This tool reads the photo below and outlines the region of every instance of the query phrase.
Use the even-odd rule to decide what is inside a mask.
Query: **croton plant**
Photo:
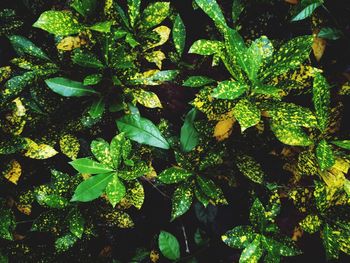
[[[0,14],[0,262],[192,262],[238,262],[243,263],[266,262],[307,262],[310,258],[317,262],[349,262],[350,257],[350,134],[347,126],[349,85],[349,5],[341,1],[303,0],[230,1],[202,0],[185,1],[97,0],[5,0]]]

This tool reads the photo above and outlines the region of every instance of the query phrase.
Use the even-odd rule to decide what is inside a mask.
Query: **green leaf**
[[[104,66],[103,64],[94,54],[87,51],[80,50],[76,50],[73,55],[72,58],[72,62],[83,67],[89,68],[100,69],[104,68]]]
[[[180,258],[180,246],[178,241],[175,236],[170,233],[165,231],[161,231],[158,240],[158,245],[160,250],[164,257],[165,257],[171,260],[176,260]]]
[[[39,58],[45,60],[50,60],[46,53],[44,52],[32,42],[28,39],[22,36],[16,35],[12,35],[10,36],[9,37],[10,41],[17,54],[21,56],[25,54],[27,54],[33,57]]]
[[[193,175],[191,172],[189,172],[184,169],[177,167],[171,167],[161,172],[157,177],[162,183],[166,184],[170,184],[179,183],[179,182],[184,181]]]
[[[123,197],[124,197],[126,193],[126,189],[124,185],[118,177],[118,175],[119,174],[115,173],[112,178],[109,182],[106,187],[106,193],[109,200],[113,207],[115,207],[116,204],[120,202]]]
[[[244,3],[243,5],[242,0],[233,0],[232,5],[232,19],[234,23],[237,22],[238,19],[240,15],[244,9]]]
[[[221,9],[216,1],[217,0],[195,0],[195,1],[200,8],[211,18],[219,29],[222,30],[227,27],[226,21]]]
[[[92,14],[95,10],[97,5],[97,1],[95,0],[73,0],[70,4],[71,7],[75,9],[78,13],[85,17],[86,17]]]
[[[66,251],[70,248],[76,243],[77,239],[78,238],[74,235],[70,233],[67,234],[59,238],[55,241],[55,247],[58,252],[61,252]]]
[[[249,217],[251,224],[261,232],[264,231],[266,224],[266,218],[265,214],[266,212],[264,207],[260,200],[257,198],[256,198],[250,210]]]
[[[40,15],[39,19],[33,24],[33,26],[44,30],[50,33],[60,36],[65,36],[80,33],[85,27],[79,23],[72,15],[72,13],[65,11],[55,11],[49,10],[51,11],[46,11]]]
[[[95,94],[99,93],[92,89],[87,86],[84,86],[83,83],[71,80],[66,78],[60,77],[56,77],[54,78],[46,79],[45,82],[52,91],[66,97],[78,97],[87,96]]]
[[[126,29],[130,29],[130,25],[127,17],[124,11],[117,2],[116,0],[107,0],[109,1],[105,1],[104,11],[105,15],[108,19],[120,22]]]
[[[92,118],[96,119],[101,117],[103,114],[105,110],[105,103],[103,97],[102,97],[97,100],[94,101],[91,106],[89,110],[89,114]]]
[[[144,10],[142,16],[141,23],[141,27],[144,29],[149,29],[159,24],[169,16],[170,12],[170,3],[168,2],[156,2],[148,5]]]
[[[274,239],[265,236],[261,236],[263,245],[269,252],[277,257],[284,256],[296,256],[302,254],[302,252],[297,248],[292,240],[288,238],[284,237],[278,239],[278,241]]]
[[[327,142],[327,141],[323,139],[318,144],[316,148],[316,156],[321,170],[323,171],[328,169],[332,167],[335,163],[335,158],[331,147]]]
[[[350,150],[350,140],[338,140],[336,141],[331,141],[331,143],[341,148],[348,150]]]
[[[236,164],[240,172],[255,183],[262,184],[264,181],[265,174],[262,169],[260,164],[255,161],[251,156],[245,155],[238,155],[236,159]]]
[[[318,3],[313,3],[307,6],[294,17],[291,21],[293,22],[302,20],[310,16],[311,16],[315,9],[322,5],[322,2],[316,2]]]
[[[189,76],[182,84],[182,86],[189,87],[200,87],[205,86],[211,84],[215,82],[216,81],[212,79],[205,76]]]
[[[82,158],[69,162],[70,166],[71,164],[79,173],[96,174],[103,173],[107,173],[113,171],[113,168],[111,168],[103,164],[97,162],[91,159],[87,158]]]
[[[260,111],[257,107],[257,106],[247,99],[241,99],[235,106],[233,109],[233,113],[235,118],[236,118],[239,123],[241,127],[241,132],[243,132],[248,128],[254,126],[259,123],[260,119]]]
[[[261,67],[259,74],[261,79],[272,78],[280,75],[297,68],[308,58],[311,51],[313,40],[312,36],[307,35],[305,36],[301,36],[294,38],[280,47],[280,49],[272,55],[267,67]]]
[[[131,170],[126,170],[120,171],[118,172],[118,176],[124,180],[128,181],[136,179],[150,172],[151,170],[149,166],[144,162],[140,162],[132,166]]]
[[[326,80],[320,73],[316,73],[313,84],[313,101],[316,112],[316,116],[318,121],[318,125],[321,131],[323,132],[328,127],[330,115],[330,87]]]
[[[197,176],[197,181],[200,188],[203,192],[206,195],[215,201],[215,203],[220,203],[227,204],[227,202],[220,187],[217,186],[214,182],[214,181],[205,177]]]
[[[258,263],[260,258],[263,254],[263,250],[261,246],[260,237],[258,234],[253,241],[243,250],[239,260],[239,263]]]
[[[320,230],[322,222],[318,216],[319,215],[313,214],[309,214],[300,222],[299,223],[302,229],[308,233],[313,234]]]
[[[255,233],[253,228],[249,226],[237,226],[231,230],[227,231],[221,238],[224,243],[229,246],[233,248],[242,249],[248,246],[254,240],[256,233]]]
[[[140,10],[141,0],[128,0],[128,13],[131,27],[133,27],[134,29],[136,21],[140,20],[139,19],[140,14]]]
[[[174,21],[172,33],[173,40],[176,50],[181,57],[184,51],[186,40],[186,29],[184,24],[179,14],[176,17],[175,21]]]
[[[85,220],[81,213],[77,208],[73,208],[70,212],[67,219],[69,222],[69,228],[70,232],[78,238],[80,239],[82,237],[84,230]]]
[[[91,201],[101,196],[110,180],[112,179],[114,173],[102,173],[104,174],[100,174],[93,176],[82,182],[81,182],[75,190],[74,194],[71,200],[72,202],[75,201],[86,202]]]
[[[271,116],[274,122],[280,125],[286,125],[301,126],[309,128],[312,127],[317,127],[317,121],[316,117],[310,109],[296,105],[292,103],[286,103],[282,102],[280,103],[276,103],[272,108],[268,110],[269,115]]]
[[[193,193],[192,186],[193,185],[189,184],[184,183],[186,184],[181,184],[175,191],[172,197],[172,205],[171,220],[173,220],[182,215],[186,213],[190,208],[192,203],[193,197]]]
[[[97,31],[103,33],[110,33],[111,29],[112,24],[113,26],[113,21],[104,21],[102,22],[98,22],[93,25],[89,27],[92,30]]]
[[[12,232],[14,231],[16,226],[15,219],[13,212],[9,209],[5,209],[2,207],[1,206],[0,215],[0,238],[8,240],[13,240]]]
[[[325,250],[327,259],[329,260],[334,259],[338,259],[339,257],[339,246],[338,235],[340,234],[335,233],[329,224],[326,224],[324,228],[323,227],[322,235],[323,243]]]
[[[187,114],[185,118],[184,124],[182,125],[180,135],[180,143],[182,151],[187,152],[189,152],[196,147],[199,141],[199,135],[194,125],[194,122],[197,114],[197,110],[193,107]]]
[[[122,158],[125,160],[128,156],[131,150],[131,145],[129,141],[125,137],[125,133],[122,132],[114,137],[111,142],[110,147],[110,152],[112,160],[113,160],[114,166],[117,169],[120,165]]]
[[[103,77],[103,75],[98,73],[96,74],[92,74],[85,77],[83,81],[83,85],[85,86],[92,85],[96,85],[100,83]]]
[[[144,144],[164,149],[168,149],[171,147],[167,141],[162,135],[156,126],[149,120],[145,118],[139,116],[133,115],[127,115],[117,120],[117,124],[118,128],[121,132],[124,132],[126,136],[135,141],[141,144]]]
[[[308,146],[312,144],[313,142],[308,136],[302,129],[301,127],[296,126],[292,125],[282,124],[271,122],[271,129],[274,133],[278,140],[285,144],[295,146]]]
[[[189,53],[201,55],[210,55],[217,54],[223,48],[223,44],[221,41],[207,40],[197,40],[197,41],[193,43],[189,50]]]
[[[38,193],[36,196],[36,198],[39,204],[41,205],[45,205],[51,208],[56,208],[58,209],[66,207],[69,205],[69,201],[67,199],[56,194],[52,194]]]
[[[113,169],[113,165],[112,156],[111,156],[109,143],[104,140],[105,139],[98,138],[100,139],[94,140],[92,141],[90,146],[91,150],[91,151],[95,157],[100,163],[105,165],[110,168]]]
[[[343,35],[342,31],[339,30],[339,29],[328,27],[323,27],[318,34],[318,37],[321,38],[325,39],[336,40],[342,37]]]
[[[222,99],[226,99],[233,100],[239,98],[243,93],[249,89],[249,87],[247,84],[239,82],[240,81],[233,81],[227,80],[225,81],[219,82],[218,86],[214,89],[212,94],[211,95],[215,98]]]

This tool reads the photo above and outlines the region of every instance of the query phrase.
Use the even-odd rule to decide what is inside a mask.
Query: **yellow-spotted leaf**
[[[170,35],[171,29],[166,26],[160,26],[156,28],[152,31],[158,34],[160,38],[158,42],[150,45],[149,44],[148,48],[152,48],[163,45],[165,43],[168,41]]]
[[[52,146],[45,144],[38,144],[30,139],[29,138],[25,138],[27,142],[26,152],[23,154],[27,157],[34,159],[46,159],[50,158],[54,156],[58,153]]]
[[[11,160],[8,164],[4,172],[3,171],[3,176],[9,181],[14,184],[17,185],[19,179],[22,173],[22,169],[20,163],[16,160]]]
[[[77,158],[80,148],[80,144],[78,138],[72,135],[68,134],[61,136],[59,143],[60,145],[61,152],[73,160]]]
[[[261,117],[260,115],[260,111],[255,104],[250,101],[247,99],[241,99],[235,106],[233,110],[234,117],[236,118],[239,123],[241,127],[241,132],[243,132],[248,128],[254,126],[259,123]]]
[[[155,63],[158,68],[161,69],[162,67],[162,63],[163,61],[166,57],[164,53],[162,51],[158,50],[150,53],[145,54],[145,56],[146,60],[152,63]]]
[[[137,102],[144,106],[148,108],[162,108],[162,105],[158,97],[155,93],[141,89],[133,89],[132,92],[133,97],[135,98]]]

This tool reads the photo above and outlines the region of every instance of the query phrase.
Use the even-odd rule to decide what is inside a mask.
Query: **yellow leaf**
[[[18,204],[17,206],[16,204],[17,209],[22,213],[26,215],[30,215],[31,213],[32,207],[33,206],[29,204],[27,205]]]
[[[3,125],[2,123],[2,128],[5,132],[10,133],[16,135],[20,135],[23,131],[24,127],[26,123],[26,119],[24,118],[26,111],[26,109],[23,104],[19,97],[17,98],[12,101],[14,103],[14,107],[12,112],[7,114],[5,118]]]
[[[160,40],[157,43],[149,45],[147,48],[148,49],[163,45],[163,44],[167,42],[169,38],[171,30],[166,26],[160,26],[152,30],[155,32],[160,36]]]
[[[27,157],[34,159],[46,159],[52,157],[58,153],[54,148],[48,145],[44,144],[38,144],[28,138],[25,138],[27,142],[28,146],[27,144],[26,152],[23,154]]]
[[[326,46],[326,40],[322,38],[315,36],[313,42],[312,46],[313,52],[314,55],[317,61],[320,61],[324,53]]]
[[[158,262],[159,258],[159,252],[155,250],[152,250],[150,253],[150,259],[152,263],[154,263]]]
[[[57,49],[59,50],[66,51],[70,51],[72,50],[80,47],[87,44],[87,42],[83,37],[79,36],[70,36],[63,38],[57,45]]]
[[[7,168],[3,173],[4,177],[9,181],[16,185],[17,185],[19,179],[22,173],[22,169],[20,164],[19,162],[15,160],[11,160],[7,166]]]
[[[152,63],[155,63],[158,68],[161,69],[162,67],[162,62],[166,57],[164,53],[161,51],[159,50],[148,53],[145,56],[146,60]]]
[[[218,122],[215,127],[213,136],[219,141],[223,141],[223,140],[228,138],[232,132],[232,128],[235,122],[235,118],[231,117],[232,118],[225,119]]]
[[[59,143],[60,145],[61,152],[73,160],[76,159],[80,149],[80,145],[79,141],[75,136],[68,134],[61,136]]]

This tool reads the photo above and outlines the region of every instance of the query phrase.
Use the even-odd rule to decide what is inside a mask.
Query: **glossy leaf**
[[[71,200],[72,202],[74,201],[87,202],[91,201],[100,197],[105,190],[107,185],[113,177],[113,173],[102,173],[104,174],[99,174],[91,177],[81,182],[75,190],[74,194]]]
[[[260,111],[257,107],[257,106],[247,99],[241,99],[235,106],[233,109],[233,113],[235,118],[236,118],[239,123],[241,127],[241,132],[243,132],[248,128],[254,126],[259,123],[261,117],[260,116]]]
[[[283,124],[279,124],[272,122],[271,123],[271,129],[274,133],[278,140],[285,144],[295,146],[308,146],[312,144],[313,142],[308,136],[302,129],[301,127],[291,125]]]
[[[336,40],[342,37],[343,33],[339,30],[335,28],[327,27],[323,27],[325,28],[321,28],[321,29],[317,36],[320,38],[334,40]]]
[[[260,258],[263,254],[263,250],[261,246],[260,237],[258,236],[256,236],[254,240],[243,250],[239,260],[239,263],[258,263]]]
[[[124,197],[126,193],[126,189],[125,186],[118,177],[118,175],[119,174],[115,173],[109,182],[106,187],[106,193],[109,200],[113,207],[115,207],[116,204],[120,202],[123,197]]]
[[[205,86],[216,82],[212,79],[205,76],[189,76],[182,84],[182,86],[189,87],[200,87]]]
[[[54,77],[56,78],[46,79],[45,82],[52,91],[66,97],[78,97],[87,96],[91,95],[98,94],[95,90],[92,89],[87,86],[84,86],[83,83],[71,80],[66,78],[60,77]]]
[[[184,124],[182,125],[180,135],[180,143],[182,151],[186,152],[190,152],[192,150],[197,146],[199,139],[199,135],[194,125],[194,123],[197,113],[196,109],[194,108],[188,112],[185,118]]]
[[[72,60],[74,64],[80,65],[80,66],[89,68],[100,69],[104,67],[104,66],[100,60],[92,53],[86,51],[78,50],[79,51],[75,51],[72,57]]]
[[[327,142],[326,140],[321,140],[318,144],[316,148],[316,156],[321,170],[323,171],[332,167],[335,163],[335,158],[331,147]]]
[[[100,163],[105,165],[113,169],[113,165],[112,156],[111,156],[109,143],[107,142],[103,139],[99,138],[100,139],[94,140],[92,141],[90,146],[91,150],[91,151],[95,157]]]
[[[230,230],[224,234],[221,238],[224,243],[229,246],[233,248],[242,249],[248,246],[254,239],[256,234],[251,226],[237,226]]]
[[[88,158],[79,158],[81,159],[77,159],[69,163],[71,165],[80,173],[94,174],[107,173],[113,171],[113,168],[110,167],[101,163],[100,163]]]
[[[195,1],[200,8],[212,19],[218,28],[222,30],[226,27],[227,27],[226,21],[221,9],[216,1],[217,0],[195,0]]]
[[[181,184],[175,191],[172,197],[172,205],[171,220],[173,220],[182,215],[186,213],[190,208],[192,203],[193,197],[193,191],[192,186],[193,185],[189,184],[184,183],[186,184]]]
[[[97,31],[103,33],[110,33],[111,29],[112,24],[113,26],[113,21],[106,21],[102,22],[98,22],[93,25],[89,27],[92,30]]]
[[[28,39],[22,36],[16,35],[11,35],[9,38],[12,45],[17,53],[21,56],[25,54],[45,60],[50,60],[46,53],[44,52],[32,42]]]
[[[168,2],[156,2],[148,5],[144,11],[143,11],[141,23],[143,29],[148,29],[158,25],[159,24],[169,16],[170,12],[170,3]]]
[[[161,252],[165,257],[171,260],[176,260],[180,258],[180,246],[178,241],[175,236],[170,233],[165,231],[161,231],[158,240],[158,245]]]
[[[213,90],[212,96],[215,98],[222,99],[226,99],[233,100],[239,98],[243,93],[249,89],[249,86],[244,83],[241,83],[237,81],[231,81],[227,80],[225,81],[219,82],[218,86]]]
[[[322,5],[322,2],[315,2],[317,3],[313,3],[307,6],[296,15],[292,20],[293,22],[302,20],[310,16],[311,16],[315,9]]]
[[[170,145],[162,135],[156,126],[149,120],[140,116],[134,115],[127,115],[117,120],[117,124],[118,128],[121,132],[124,132],[127,137],[139,143],[161,148],[164,149],[169,149]]]
[[[178,183],[182,181],[184,181],[193,175],[191,172],[187,171],[184,169],[177,167],[171,167],[161,172],[157,177],[162,183],[167,184],[171,184]]]
[[[49,10],[51,11],[46,11],[40,15],[39,19],[33,24],[33,26],[44,30],[50,33],[60,36],[65,36],[75,34],[80,32],[85,28],[73,17],[72,13],[65,11],[55,11]]]
[[[91,106],[88,112],[91,117],[95,119],[98,118],[102,117],[103,113],[104,113],[105,109],[106,106],[103,98],[102,97],[97,100],[94,101]]]
[[[249,215],[249,219],[252,225],[256,228],[261,232],[264,230],[266,223],[265,209],[263,205],[259,199],[257,197],[253,203],[252,207],[251,207]]]
[[[71,7],[75,9],[78,13],[85,17],[91,15],[95,10],[97,3],[97,1],[95,0],[73,0],[70,4]]]
[[[174,22],[172,33],[173,40],[176,50],[180,56],[183,54],[185,46],[186,40],[186,29],[184,24],[179,14],[178,14]]]
[[[350,150],[350,140],[338,140],[336,141],[331,141],[331,143],[341,148],[348,150]]]
[[[212,55],[218,53],[223,47],[223,43],[219,41],[209,40],[197,40],[197,41],[193,43],[189,50],[189,54],[190,53],[201,55]]]

